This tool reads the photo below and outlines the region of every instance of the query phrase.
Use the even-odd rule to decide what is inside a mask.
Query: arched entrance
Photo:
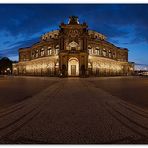
[[[70,58],[68,62],[68,76],[79,76],[79,60],[76,58]]]

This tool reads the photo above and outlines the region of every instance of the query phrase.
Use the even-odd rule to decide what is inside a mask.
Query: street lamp
[[[6,69],[6,73],[9,74],[11,73],[11,69],[9,67]]]

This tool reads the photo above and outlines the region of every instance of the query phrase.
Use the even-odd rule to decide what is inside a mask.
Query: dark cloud
[[[24,47],[29,47],[33,45],[35,43],[39,41],[39,38],[35,38],[28,40],[24,41],[20,41],[14,44],[11,44],[10,47],[11,48],[5,49],[0,53],[0,57],[8,56],[12,57],[10,56],[14,56],[18,55],[18,49]]]
[[[10,44],[10,47],[16,45],[14,46],[19,46],[23,47],[27,46],[26,47],[30,46],[34,43],[39,41],[39,40],[38,36],[37,38],[33,38],[29,40],[21,41],[14,43]]]

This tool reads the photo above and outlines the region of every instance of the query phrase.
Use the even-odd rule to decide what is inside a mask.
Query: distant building
[[[142,75],[140,76],[144,75],[142,76],[148,76],[148,65],[142,64],[134,64],[134,69],[135,75]]]
[[[124,48],[117,47],[107,41],[105,36],[98,32],[86,29],[88,28],[87,23],[79,24],[77,16],[70,16],[68,24],[61,23],[59,30],[55,30],[47,33],[41,36],[41,40],[37,43],[30,47],[24,48],[19,49],[19,61],[17,64],[13,64],[13,74],[17,75],[48,76],[60,76],[58,75],[65,76],[107,76],[126,75],[130,75],[133,73],[134,67],[133,63],[128,63],[128,49]]]

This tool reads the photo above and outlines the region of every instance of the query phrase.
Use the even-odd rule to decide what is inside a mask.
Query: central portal
[[[77,58],[73,57],[74,58],[70,58],[68,62],[68,76],[79,76],[79,62]]]

